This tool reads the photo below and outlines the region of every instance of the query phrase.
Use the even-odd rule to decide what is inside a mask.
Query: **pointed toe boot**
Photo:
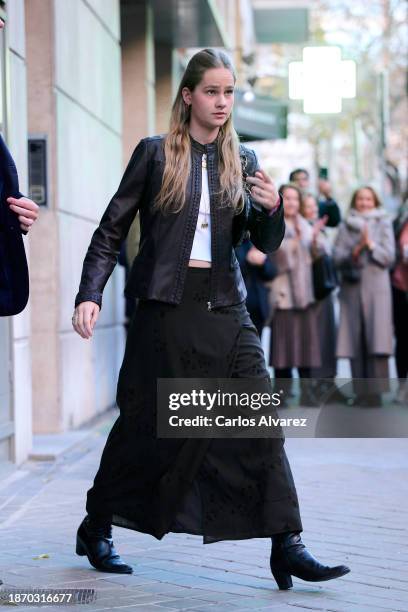
[[[286,590],[293,586],[292,579],[292,575],[303,580],[315,582],[328,580],[340,577],[350,572],[350,569],[344,565],[339,565],[331,567],[322,564],[309,553],[304,545],[298,532],[286,532],[272,537],[272,549],[270,561],[271,571],[275,579],[280,590]]]
[[[133,573],[133,569],[130,565],[125,564],[115,549],[112,538],[112,528],[110,524],[98,525],[92,522],[89,517],[85,517],[78,529],[77,533],[76,548],[76,553],[81,556],[87,556],[90,563],[95,569],[103,572],[127,574]]]

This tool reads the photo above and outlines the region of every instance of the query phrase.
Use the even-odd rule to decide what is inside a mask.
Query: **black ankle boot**
[[[306,581],[324,581],[339,577],[347,574],[350,570],[347,566],[341,565],[330,567],[321,564],[309,553],[304,545],[298,532],[286,532],[272,537],[272,549],[270,561],[271,570],[280,590],[290,589],[293,585],[291,575]]]
[[[133,573],[132,567],[124,563],[114,548],[112,537],[112,528],[110,524],[100,524],[94,523],[87,515],[77,530],[76,553],[81,556],[87,556],[92,566],[99,570],[104,572],[128,574]]]

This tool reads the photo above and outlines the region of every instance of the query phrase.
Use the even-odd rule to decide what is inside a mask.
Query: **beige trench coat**
[[[392,305],[390,275],[389,270],[395,259],[395,242],[391,219],[382,209],[375,209],[363,215],[353,209],[341,225],[334,245],[333,258],[340,271],[342,265],[351,259],[353,249],[360,240],[363,227],[367,222],[370,239],[374,241],[374,249],[370,252],[366,249],[362,252],[357,263],[361,276],[360,281],[353,283],[342,280],[340,284],[340,321],[337,342],[337,358],[357,358],[359,316],[363,318],[367,348],[369,356],[382,355],[391,355],[393,351]]]
[[[304,310],[314,302],[312,271],[312,257],[311,253],[312,239],[312,226],[299,214],[297,220],[301,236],[296,235],[295,230],[287,225],[284,238],[278,250],[270,256],[277,269],[277,276],[270,284],[270,304],[273,312],[277,310]]]

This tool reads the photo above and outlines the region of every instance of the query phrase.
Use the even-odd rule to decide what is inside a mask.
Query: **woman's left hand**
[[[261,169],[255,173],[255,176],[247,176],[246,181],[252,185],[251,194],[253,200],[265,208],[269,211],[272,211],[279,206],[280,200],[278,192],[273,181],[270,176]]]

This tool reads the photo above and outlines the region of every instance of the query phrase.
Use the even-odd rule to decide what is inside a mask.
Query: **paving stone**
[[[5,585],[19,588],[38,587],[96,589],[98,599],[85,607],[87,611],[115,610],[158,611],[193,610],[197,612],[273,610],[280,612],[295,612],[299,610],[318,610],[332,612],[408,612],[408,531],[406,511],[408,454],[406,440],[379,439],[375,440],[341,439],[335,440],[287,439],[286,447],[297,487],[304,529],[302,536],[309,550],[324,563],[348,563],[353,572],[337,580],[324,583],[307,583],[295,578],[292,591],[279,591],[269,571],[270,539],[226,541],[204,546],[201,537],[184,534],[169,534],[161,542],[145,534],[114,527],[115,545],[126,560],[134,565],[134,574],[127,576],[101,573],[89,566],[87,558],[75,556],[75,533],[84,514],[85,496],[99,464],[101,452],[111,421],[97,425],[104,435],[91,434],[84,443],[53,462],[36,463],[28,462],[15,471],[5,475],[0,483],[0,577]],[[51,610],[51,607],[24,606],[24,610]],[[57,606],[55,610],[72,610],[80,606]],[[32,559],[43,553],[50,554],[48,559]]]

